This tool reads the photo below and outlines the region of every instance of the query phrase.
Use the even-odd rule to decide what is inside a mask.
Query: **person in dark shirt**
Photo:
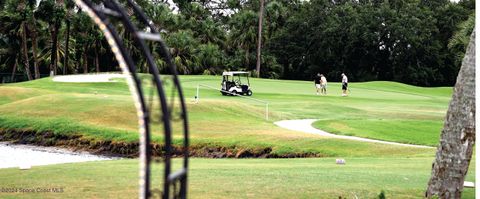
[[[319,94],[321,87],[321,76],[319,72],[315,77],[314,80],[314,82],[316,90],[316,95],[320,95]]]

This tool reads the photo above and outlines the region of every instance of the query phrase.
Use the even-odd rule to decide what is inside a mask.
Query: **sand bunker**
[[[103,73],[105,74],[99,73],[101,74],[87,74],[75,75],[55,76],[52,81],[59,82],[75,82],[79,83],[98,82],[112,82],[114,78],[124,78],[127,76],[126,75],[119,73]]]

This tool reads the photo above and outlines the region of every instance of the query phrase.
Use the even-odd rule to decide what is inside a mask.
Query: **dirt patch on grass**
[[[101,141],[79,135],[66,135],[45,131],[42,132],[22,129],[0,129],[0,141],[9,141],[18,144],[29,144],[43,146],[50,146],[66,148],[76,151],[87,151],[94,154],[110,156],[117,156],[121,157],[134,158],[139,156],[139,142],[121,142],[106,140]],[[190,146],[190,157],[218,158],[283,158],[318,157],[324,157],[324,155],[310,152],[302,153],[278,154],[270,147],[247,148],[236,146],[231,146],[227,147],[221,146],[214,146],[207,144],[196,144]],[[165,155],[165,148],[163,144],[153,143],[151,145],[153,156],[158,157]],[[173,146],[173,151],[174,157],[179,157],[183,156],[183,147],[179,146]]]

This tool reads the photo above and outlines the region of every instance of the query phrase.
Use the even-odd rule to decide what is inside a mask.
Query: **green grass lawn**
[[[374,198],[384,189],[388,198],[421,198],[426,187],[436,149],[416,148],[329,138],[282,129],[274,125],[274,121],[289,119],[321,119],[313,126],[334,133],[398,142],[436,146],[439,139],[440,131],[452,92],[452,88],[421,88],[393,82],[350,83],[351,96],[341,97],[340,83],[329,83],[328,96],[317,96],[311,82],[260,79],[252,78],[253,97],[270,102],[270,121],[264,119],[264,105],[238,97],[224,97],[217,91],[204,88],[200,89],[200,103],[193,103],[197,85],[202,84],[219,88],[221,76],[180,76],[185,91],[190,122],[192,146],[224,147],[241,150],[246,149],[255,150],[269,148],[273,154],[315,154],[324,158],[268,159],[191,159],[189,193],[192,198],[336,198],[340,196],[350,198]],[[107,83],[65,83],[53,82],[48,77],[37,81],[0,85],[0,131],[11,130],[49,132],[62,135],[79,135],[94,140],[108,140],[116,142],[136,142],[138,138],[136,114],[128,88],[123,81]],[[0,173],[0,184],[4,187],[64,187],[64,193],[57,195],[51,193],[37,194],[0,194],[0,198],[51,198],[59,196],[65,198],[131,198],[137,196],[137,159],[41,166],[25,171],[15,169],[3,169]],[[162,142],[161,125],[154,124],[153,140],[158,143]],[[154,167],[155,183],[158,187],[161,175],[160,164]],[[176,144],[180,144],[179,123],[174,123],[175,130],[174,139]],[[336,165],[334,157],[346,158],[347,165]],[[463,198],[474,198],[474,190],[467,188]],[[474,169],[470,169],[467,180],[474,181]],[[470,168],[476,167],[474,159]]]
[[[351,83],[352,94],[348,97],[341,97],[340,83],[329,83],[328,96],[316,96],[312,82],[275,80],[252,78],[250,82],[254,93],[253,97],[269,102],[270,121],[264,119],[264,104],[237,97],[222,96],[218,91],[204,88],[200,90],[200,103],[193,102],[198,83],[219,88],[221,76],[180,76],[185,91],[190,122],[192,145],[256,150],[270,148],[273,154],[316,154],[320,156],[432,156],[433,149],[416,149],[378,144],[335,139],[289,131],[275,126],[272,122],[284,119],[318,118],[323,120],[315,124],[316,127],[335,133],[352,135],[399,142],[436,146],[441,126],[451,94],[451,88],[421,88],[393,82],[381,82]],[[0,128],[41,131],[50,131],[60,134],[79,134],[90,139],[134,142],[138,140],[136,114],[130,94],[124,81],[105,83],[67,83],[53,82],[49,77],[40,80],[0,86]],[[161,125],[154,125],[153,141],[162,141]],[[176,130],[175,142],[179,144],[179,124],[175,123]],[[340,123],[347,121],[351,123]]]
[[[332,133],[343,135],[363,137],[383,140],[414,144],[419,144],[423,145],[436,146],[438,142],[439,136],[443,123],[442,121],[428,120],[424,121],[414,120],[376,119],[354,119],[352,120],[347,119],[343,120],[320,120],[314,123],[313,126]]]
[[[194,198],[336,198],[340,196],[347,198],[374,198],[383,190],[388,198],[422,198],[430,175],[432,158],[346,158],[346,165],[336,165],[334,158],[299,158],[297,159],[192,159],[189,177],[189,197]],[[4,169],[0,173],[0,182],[3,188],[46,188],[59,187],[63,188],[64,193],[18,193],[12,194],[0,193],[0,198],[129,198],[137,198],[137,170],[138,164],[137,160],[119,160],[68,164],[34,167],[30,170]],[[153,183],[154,187],[160,187],[159,181],[162,177],[160,165],[155,165],[153,172]],[[462,198],[474,198],[474,189],[465,189]],[[474,169],[471,168],[466,180],[474,181]],[[177,160],[176,165],[181,162]]]

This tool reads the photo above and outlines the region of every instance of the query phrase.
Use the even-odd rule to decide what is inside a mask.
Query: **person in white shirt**
[[[348,80],[347,76],[343,73],[341,74],[342,78],[342,96],[347,96],[348,84]]]
[[[326,91],[327,86],[327,82],[326,77],[322,74],[320,75],[321,77],[320,81],[321,93],[325,95],[327,94],[327,89]]]

